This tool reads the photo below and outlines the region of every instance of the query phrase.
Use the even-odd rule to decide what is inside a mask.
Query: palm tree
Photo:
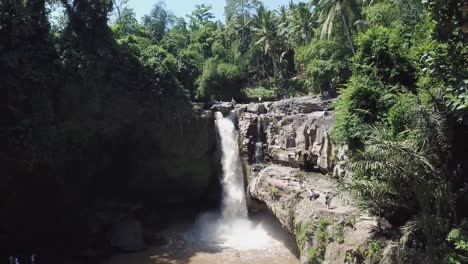
[[[313,35],[313,31],[315,26],[315,22],[313,17],[314,13],[309,7],[306,3],[298,3],[300,4],[290,6],[289,15],[288,34],[297,44],[302,45],[309,43],[311,40]]]
[[[359,19],[360,15],[359,7],[363,2],[363,0],[311,0],[309,4],[317,7],[320,11],[320,20],[322,23],[321,39],[326,36],[330,37],[332,33],[333,25],[336,18],[340,19],[343,27],[344,33],[347,39],[349,46],[354,56],[355,52],[355,49],[352,41],[350,24],[352,24]],[[368,0],[364,0],[365,3]]]
[[[354,174],[351,187],[361,199],[362,203],[375,212],[390,213],[395,212],[394,208],[405,208],[418,213],[423,233],[424,233],[430,258],[436,259],[438,246],[441,237],[448,233],[448,228],[455,220],[455,199],[452,188],[453,182],[453,172],[448,165],[451,154],[451,148],[447,134],[447,118],[441,113],[429,107],[415,104],[406,109],[408,117],[411,122],[403,133],[396,136],[393,130],[381,124],[374,126],[364,126],[362,130],[358,135],[363,138],[364,148],[354,154],[349,166]]]
[[[264,54],[270,56],[273,66],[273,72],[275,76],[278,72],[278,64],[280,60],[282,46],[281,39],[279,35],[278,20],[274,12],[275,11],[267,10],[262,6],[258,11],[257,15],[255,19],[255,24],[252,30],[258,39],[254,45],[255,46],[260,46]]]

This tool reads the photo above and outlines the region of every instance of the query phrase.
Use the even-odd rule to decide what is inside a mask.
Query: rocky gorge
[[[238,125],[240,133],[240,146],[246,177],[249,181],[248,190],[251,200],[251,209],[266,207],[272,212],[282,225],[296,240],[300,253],[300,263],[398,263],[403,259],[408,263],[412,263],[417,252],[415,248],[405,248],[408,239],[401,231],[394,227],[384,218],[374,216],[359,208],[357,201],[344,187],[350,180],[350,174],[346,168],[347,159],[345,146],[337,146],[333,144],[330,135],[333,126],[334,112],[328,110],[332,102],[318,97],[303,97],[272,102],[241,104],[232,107],[238,118]],[[258,160],[258,148],[261,148],[262,160]]]

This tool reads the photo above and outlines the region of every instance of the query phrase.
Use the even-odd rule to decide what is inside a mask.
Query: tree
[[[125,35],[134,34],[137,30],[139,26],[136,17],[136,15],[133,9],[124,7],[120,12],[119,10],[119,14],[120,14],[115,22],[115,25],[118,26],[118,30],[120,35]]]
[[[115,16],[115,20],[119,20],[121,17],[124,10],[128,8],[128,1],[130,0],[114,0],[113,6],[114,5]]]
[[[261,4],[261,2],[257,0],[226,0],[226,4],[225,11],[227,28],[231,36],[239,37],[242,44],[244,51],[250,45],[251,37],[251,22],[254,15],[255,11]]]
[[[145,15],[143,18],[143,23],[149,30],[152,36],[154,41],[157,42],[161,41],[164,35],[175,20],[174,15],[170,11],[166,9],[164,1],[158,1],[154,6],[149,15]]]
[[[67,44],[74,46],[74,49],[92,53],[101,46],[107,45],[111,42],[112,38],[111,32],[107,24],[110,12],[112,11],[113,4],[113,0],[60,0],[66,10],[69,21],[65,30],[64,31],[64,39]]]
[[[192,11],[191,15],[187,15],[188,19],[189,17],[191,31],[194,31],[202,27],[212,20],[215,16],[214,15],[211,11],[212,10],[212,6],[210,5],[203,4],[199,5],[196,5],[194,11]]]
[[[455,221],[455,210],[451,176],[452,172],[448,171],[448,160],[451,154],[451,148],[447,134],[447,118],[436,111],[430,106],[421,105],[421,101],[417,99],[398,107],[405,107],[401,112],[408,116],[407,130],[397,136],[387,127],[380,125],[368,127],[360,133],[364,138],[364,150],[354,156],[350,166],[355,174],[352,187],[370,210],[377,214],[383,214],[389,219],[405,211],[408,218],[416,215],[416,221],[424,233],[428,258],[426,263],[441,263],[439,259],[443,249],[439,246],[443,243],[446,235]]]
[[[458,120],[468,124],[468,51],[467,45],[468,39],[468,4],[466,1],[454,0],[441,1],[429,0],[428,2],[431,18],[437,22],[435,28],[433,35],[438,44],[437,50],[430,50],[425,54],[424,58],[427,64],[428,74],[432,76],[436,75],[444,84],[447,94],[449,106],[453,114],[457,116]]]
[[[342,29],[347,39],[349,47],[354,55],[355,54],[355,50],[352,39],[351,32],[351,25],[353,25],[355,21],[357,21],[360,16],[359,5],[360,5],[359,0],[313,0],[309,3],[317,8],[320,12],[320,20],[322,24],[321,38],[324,38],[326,36],[330,37],[332,35],[334,22],[337,18],[341,20],[342,25]]]
[[[187,29],[187,24],[184,18],[176,18],[176,21],[173,26],[165,35],[161,43],[162,43],[163,47],[167,50],[173,54],[177,54],[188,46],[190,41],[190,33]]]
[[[313,36],[313,32],[315,25],[314,13],[309,7],[306,3],[300,3],[290,7],[288,18],[288,36],[293,39],[293,42],[299,45],[309,44]]]
[[[263,7],[258,9],[258,12],[253,30],[254,33],[258,40],[253,44],[260,47],[264,54],[264,55],[268,55],[271,59],[273,67],[273,73],[275,77],[278,72],[278,65],[281,59],[282,47],[281,39],[279,35],[278,24],[278,20],[274,12],[275,11],[267,10]]]
[[[238,19],[243,20],[244,23],[250,18],[254,15],[255,10],[261,5],[261,2],[257,0],[226,0],[226,5],[225,9],[226,21],[227,21],[238,20]]]
[[[332,96],[336,95],[336,91],[346,83],[350,76],[350,54],[347,48],[342,45],[342,41],[339,39],[314,39],[310,45],[296,49],[296,63],[304,67],[307,74],[307,83],[311,91],[315,93],[328,91]]]

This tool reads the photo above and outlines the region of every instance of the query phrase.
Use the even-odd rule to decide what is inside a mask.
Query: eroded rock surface
[[[342,192],[339,183],[349,180],[347,165],[346,147],[333,145],[330,136],[334,120],[334,111],[326,111],[331,102],[310,96],[279,101],[236,106],[234,110],[238,118],[241,154],[250,180],[248,191],[251,198],[251,208],[256,209],[266,205],[281,223],[295,238],[301,254],[301,263],[379,263],[385,248],[390,246],[389,239],[382,236],[384,219],[372,216],[361,210],[355,204],[355,199],[348,193]],[[266,161],[259,163],[255,157],[260,145]]]
[[[229,114],[228,113],[234,109],[234,105],[230,102],[219,102],[217,103],[216,103],[212,106],[211,106],[210,110],[214,112],[220,111],[223,115]]]
[[[286,167],[278,165],[271,165],[261,171],[251,182],[249,186],[250,195],[255,199],[264,202],[282,224],[296,239],[301,255],[301,263],[311,263],[314,259],[327,263],[346,263],[346,258],[351,258],[360,249],[366,249],[369,243],[374,240],[379,230],[379,219],[372,217],[361,211],[355,206],[352,197],[344,193],[339,192],[338,183],[332,178],[316,173],[305,173],[296,168]],[[308,190],[312,190],[320,196],[314,200],[309,200]],[[325,203],[327,196],[331,198],[330,208]]]
[[[318,97],[304,97],[284,100],[271,103],[261,103],[245,105],[237,105],[234,111],[238,116],[241,141],[242,154],[245,159],[252,163],[256,143],[262,142],[267,162],[293,167],[300,167],[308,170],[313,169],[318,169],[324,172],[329,172],[342,177],[346,176],[345,163],[346,158],[342,147],[334,146],[331,142],[330,135],[333,124],[333,111],[323,111],[332,102],[322,100]]]

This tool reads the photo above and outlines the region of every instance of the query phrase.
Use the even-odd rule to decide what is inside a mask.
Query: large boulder
[[[272,103],[269,107],[269,112],[272,112],[276,114],[291,115],[297,114],[301,113],[306,114],[319,111],[323,111],[324,107],[328,104],[329,101],[323,100],[317,96],[306,96],[304,97],[294,98],[277,101]]]
[[[212,106],[210,110],[211,110],[214,112],[220,112],[224,115],[228,114],[230,112],[234,109],[234,104],[229,102],[218,102]]]
[[[379,219],[371,216],[360,210],[354,204],[354,199],[346,193],[339,193],[338,183],[331,178],[315,173],[305,173],[295,168],[276,165],[271,165],[260,172],[250,183],[249,190],[251,197],[264,203],[282,224],[296,239],[301,255],[301,263],[311,263],[314,258],[324,263],[335,264],[346,263],[346,258],[362,249],[368,248],[369,244],[376,239],[379,228]],[[320,196],[314,200],[309,200],[308,193],[311,189]],[[325,202],[327,196],[331,197],[331,207],[327,207]],[[366,256],[361,257],[368,258],[366,263],[376,263]],[[373,256],[373,259],[378,260],[379,256]],[[378,240],[384,245],[388,242]]]
[[[265,114],[267,113],[267,109],[265,105],[265,103],[251,103],[246,106],[246,111],[250,113],[259,114]]]

